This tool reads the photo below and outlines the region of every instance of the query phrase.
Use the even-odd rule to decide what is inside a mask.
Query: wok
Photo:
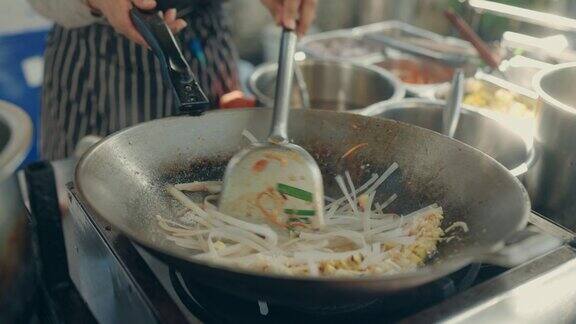
[[[406,213],[435,202],[445,209],[444,227],[456,221],[465,221],[471,230],[460,239],[441,243],[437,255],[418,271],[405,274],[359,278],[298,278],[232,269],[194,260],[192,253],[165,239],[165,234],[157,225],[155,216],[176,217],[177,205],[166,192],[165,185],[198,180],[221,180],[228,159],[248,143],[240,134],[245,128],[260,138],[265,138],[272,114],[268,109],[233,110],[211,112],[199,117],[173,117],[144,123],[111,135],[90,149],[80,160],[75,173],[75,182],[80,200],[92,215],[99,216],[136,243],[179,270],[188,279],[247,298],[292,305],[331,304],[360,301],[408,290],[432,281],[472,263],[484,260],[486,256],[502,247],[506,239],[525,225],[530,208],[528,196],[518,180],[496,161],[472,147],[425,129],[394,121],[329,111],[307,110],[291,111],[290,132],[295,143],[304,146],[317,160],[325,178],[325,192],[328,196],[339,197],[334,178],[337,172],[349,170],[356,183],[366,181],[373,172],[381,173],[395,160],[401,167],[382,187],[376,199],[380,202],[396,192],[399,197],[391,207],[394,212]],[[349,148],[360,143],[369,145],[344,159],[340,158]]]

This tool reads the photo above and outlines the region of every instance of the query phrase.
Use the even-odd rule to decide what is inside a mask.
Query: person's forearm
[[[86,4],[84,0],[27,0],[38,13],[60,25],[67,28],[76,28],[86,26],[102,20],[103,19],[92,15],[90,9]]]

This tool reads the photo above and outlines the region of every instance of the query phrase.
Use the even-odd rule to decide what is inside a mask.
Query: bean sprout
[[[382,175],[374,174],[363,184],[356,187],[349,171],[335,178],[342,194],[340,199],[325,198],[330,202],[325,208],[325,227],[319,230],[306,229],[289,231],[275,223],[272,215],[260,224],[250,222],[219,212],[216,203],[222,183],[216,181],[198,182],[169,186],[166,191],[187,210],[183,215],[172,218],[157,216],[159,229],[165,232],[168,240],[179,247],[190,250],[196,259],[234,268],[296,276],[356,276],[390,274],[416,270],[436,249],[437,243],[443,239],[444,232],[440,226],[443,216],[443,209],[435,203],[403,216],[385,211],[399,197],[394,193],[388,194],[383,202],[376,201],[385,193],[377,191],[399,166],[394,162]],[[199,191],[207,193],[198,204],[182,191]],[[456,222],[448,230],[459,228],[466,232],[466,223]],[[242,134],[249,138],[248,133]]]

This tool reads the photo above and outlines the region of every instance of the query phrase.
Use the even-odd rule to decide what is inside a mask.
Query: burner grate
[[[473,264],[451,275],[419,288],[387,298],[377,299],[359,303],[340,305],[328,305],[320,307],[296,307],[243,299],[232,294],[220,291],[206,286],[182,275],[174,269],[170,269],[170,278],[174,289],[180,299],[187,308],[205,322],[214,323],[218,322],[227,323],[235,322],[268,323],[291,323],[305,321],[313,321],[321,323],[340,323],[354,321],[370,321],[377,318],[395,321],[442,301],[472,286],[478,275],[480,264]]]

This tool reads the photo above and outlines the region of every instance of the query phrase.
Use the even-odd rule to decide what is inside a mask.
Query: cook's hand
[[[88,0],[88,5],[101,13],[115,30],[117,32],[142,45],[147,46],[147,43],[137,30],[133,24],[130,17],[129,11],[133,6],[145,10],[153,10],[157,5],[155,0]],[[177,14],[176,9],[169,9],[164,14],[164,19],[171,30],[175,33],[177,33],[186,27],[187,23],[182,19],[176,19]]]
[[[299,36],[304,35],[316,17],[316,12],[317,0],[261,0],[271,13],[274,18],[276,23],[286,28],[295,30]]]

